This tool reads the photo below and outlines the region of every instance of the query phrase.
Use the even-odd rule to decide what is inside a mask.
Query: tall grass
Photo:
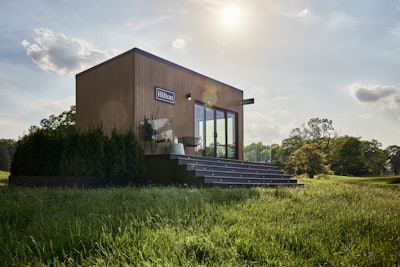
[[[0,266],[52,265],[85,266],[91,265],[102,266],[185,266],[204,265],[237,266],[250,265],[279,266],[395,266],[400,264],[400,186],[385,187],[347,182],[343,179],[301,180],[306,186],[302,188],[279,188],[222,190],[218,189],[162,188],[56,189],[0,186]]]
[[[7,185],[8,185],[8,178],[10,174],[9,172],[4,171],[0,170],[0,186]]]

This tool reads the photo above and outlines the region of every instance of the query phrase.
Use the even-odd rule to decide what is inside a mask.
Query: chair
[[[198,137],[192,137],[184,136],[186,137],[182,137],[182,142],[185,148],[187,147],[191,147],[195,148],[201,144],[201,139]]]
[[[154,133],[152,137],[153,144],[152,149],[152,154],[156,153],[157,151],[158,146],[160,143],[164,143],[168,142],[171,143],[171,140],[165,136],[160,134],[160,133],[155,130],[154,129]]]

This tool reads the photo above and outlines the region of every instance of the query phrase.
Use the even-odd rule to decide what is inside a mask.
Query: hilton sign
[[[164,102],[175,105],[175,93],[171,91],[159,87],[155,87],[155,99],[158,101]]]

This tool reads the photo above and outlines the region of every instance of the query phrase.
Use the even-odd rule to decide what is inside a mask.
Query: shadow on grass
[[[383,177],[375,178],[377,177],[369,178],[362,178],[363,180],[363,182],[368,183],[368,182],[376,184],[390,184],[388,185],[400,184],[400,177],[398,176],[394,177]]]
[[[340,176],[336,176],[330,175],[327,179],[332,180],[339,182],[362,185],[381,186],[386,186],[390,185],[397,186],[400,184],[400,176],[391,176],[369,177],[362,177]]]

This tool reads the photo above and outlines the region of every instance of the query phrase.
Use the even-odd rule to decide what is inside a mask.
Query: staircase
[[[270,164],[249,162],[229,159],[191,156],[185,155],[180,155],[170,154],[172,155],[152,156],[150,160],[146,160],[146,164],[147,176],[152,182],[164,184],[181,184],[205,186],[214,186],[223,188],[244,187],[289,186],[299,186],[296,180],[285,174],[275,166]],[[163,176],[163,179],[158,178]]]

